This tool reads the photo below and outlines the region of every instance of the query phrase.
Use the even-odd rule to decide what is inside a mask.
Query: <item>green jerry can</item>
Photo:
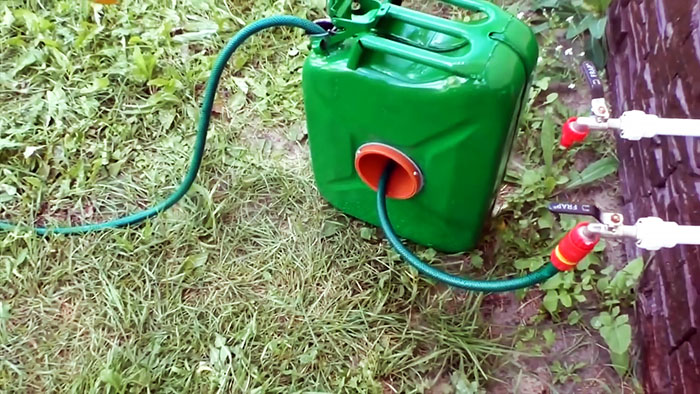
[[[470,250],[477,244],[501,183],[538,57],[538,46],[533,33],[524,23],[491,3],[475,0],[449,0],[444,2],[472,11],[469,22],[449,20],[402,7],[385,0],[338,0],[329,2],[330,23],[326,23],[329,35],[312,37],[312,51],[303,68],[303,88],[312,165],[319,192],[331,205],[353,217],[377,225],[376,191],[379,179],[387,163],[394,162],[395,166],[388,185],[388,210],[397,234],[413,242],[447,252]]]

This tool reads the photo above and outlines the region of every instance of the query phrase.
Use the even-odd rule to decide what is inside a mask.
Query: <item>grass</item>
[[[450,290],[426,280],[400,262],[378,233],[328,207],[316,193],[304,140],[300,69],[308,48],[302,32],[282,29],[252,38],[236,55],[223,80],[199,182],[177,206],[142,226],[74,237],[39,237],[19,232],[0,234],[0,392],[418,392],[483,387],[492,367],[518,353],[490,337],[488,324],[480,314],[483,296]],[[141,209],[167,196],[186,172],[201,94],[214,58],[226,39],[246,23],[267,15],[288,13],[313,19],[322,16],[324,3],[315,0],[228,2],[210,0],[123,2],[115,6],[98,6],[88,2],[7,0],[0,8],[0,218],[38,224],[94,222]],[[537,130],[545,117],[562,118],[565,106],[546,99],[548,88],[538,93],[518,146],[515,161],[535,172],[510,171],[511,188],[479,254],[496,274],[512,272],[512,259],[545,255],[559,226],[532,226],[545,218],[543,201],[573,178],[568,168],[581,152],[601,152],[599,140],[554,157],[556,164],[546,164]],[[574,78],[555,56],[547,56],[539,71],[554,81]],[[419,247],[419,253],[440,263],[476,261],[476,255],[444,256]],[[561,187],[544,189],[536,179],[552,177]],[[484,276],[477,267],[467,272]]]

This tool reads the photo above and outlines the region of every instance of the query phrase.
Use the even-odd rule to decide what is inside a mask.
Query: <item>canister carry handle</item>
[[[447,56],[420,48],[372,35],[368,35],[359,39],[359,44],[362,48],[391,55],[438,69],[444,71],[467,77],[483,73],[483,69],[478,62],[471,62],[469,54],[460,58],[456,58]]]
[[[469,40],[469,35],[465,29],[465,23],[439,17],[434,15],[422,13],[408,8],[393,6],[389,6],[386,12],[386,17],[404,22],[413,26],[424,28],[433,31],[441,33],[458,38]],[[491,19],[490,17],[474,23],[473,25],[486,23]]]
[[[501,9],[490,3],[474,0],[445,0],[443,2],[467,9],[485,13],[487,18],[468,24],[469,30],[465,30],[465,23],[450,20],[398,6],[388,5],[386,16],[409,24],[470,41],[470,35],[475,34],[487,34],[499,31],[505,27],[501,21],[495,22],[498,13],[505,13]],[[467,77],[482,74],[484,65],[472,59],[472,50],[458,58],[447,56],[427,50],[373,35],[366,35],[358,40],[361,48],[391,55],[418,63],[444,71]],[[474,29],[481,30],[476,33]]]
[[[495,17],[498,12],[503,12],[499,7],[492,3],[484,1],[474,0],[440,0],[440,1],[462,8],[473,11],[477,11],[485,13],[489,19]]]
[[[497,6],[490,2],[479,0],[439,0],[443,2],[450,4],[454,6],[473,11],[477,11],[482,12],[486,14],[490,17],[494,16],[496,12],[501,11],[500,7]],[[401,1],[399,1],[396,5],[401,5]]]

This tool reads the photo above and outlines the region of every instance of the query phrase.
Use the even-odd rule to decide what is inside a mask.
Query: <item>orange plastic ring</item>
[[[423,176],[418,166],[406,155],[393,147],[379,143],[368,143],[361,146],[356,153],[355,162],[355,167],[358,174],[363,181],[371,188],[376,191],[383,172],[388,163],[394,162],[396,165],[392,173],[387,186],[387,197],[395,199],[408,199],[416,195],[421,189],[423,185]]]

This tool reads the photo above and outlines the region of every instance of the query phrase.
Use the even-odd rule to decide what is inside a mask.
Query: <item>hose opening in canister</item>
[[[423,177],[418,165],[405,154],[397,149],[387,145],[379,143],[368,143],[360,147],[357,152],[355,159],[355,167],[358,174],[362,181],[375,191],[378,191],[380,181],[385,168],[391,164],[393,169],[390,179],[387,185],[386,196],[393,199],[409,199],[415,196],[421,189],[423,185]]]

